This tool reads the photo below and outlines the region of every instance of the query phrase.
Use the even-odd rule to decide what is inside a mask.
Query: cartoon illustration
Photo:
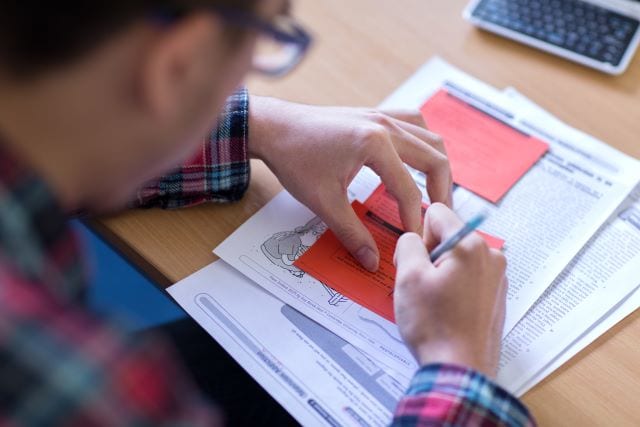
[[[340,293],[336,291],[328,286],[326,284],[322,283],[323,286],[329,295],[329,297],[328,304],[332,306],[338,307],[341,303],[344,303],[349,301],[349,299],[345,297]]]
[[[273,235],[261,245],[261,249],[265,256],[274,264],[288,271],[293,275],[302,279],[305,273],[293,264],[310,246],[314,244],[327,227],[319,217],[315,217],[303,226],[297,227],[292,231],[279,232]]]
[[[304,277],[305,272],[294,265],[294,262],[312,246],[327,229],[327,226],[323,223],[319,217],[315,217],[302,226],[298,227],[291,231],[278,232],[273,235],[261,245],[261,249],[264,255],[275,265],[282,268],[298,278]],[[336,307],[343,303],[348,302],[348,299],[328,286],[323,283],[322,284],[329,296],[328,304]]]

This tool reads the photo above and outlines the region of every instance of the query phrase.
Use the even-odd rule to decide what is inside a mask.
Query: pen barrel
[[[474,228],[466,225],[448,239],[440,244],[431,252],[430,256],[431,262],[435,262],[439,258],[445,253],[450,250],[454,248],[460,241],[474,230]]]

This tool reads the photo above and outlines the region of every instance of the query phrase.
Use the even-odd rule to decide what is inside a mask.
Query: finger
[[[438,134],[429,130],[423,128],[404,121],[399,120],[395,120],[394,123],[404,130],[408,132],[446,156],[447,153],[443,138]]]
[[[428,128],[422,115],[418,110],[410,110],[404,111],[400,110],[398,111],[389,111],[385,113],[394,119],[396,124],[417,137],[423,140],[446,156],[446,149],[442,137]]]
[[[377,120],[383,124],[388,125],[388,121],[384,116],[392,118],[391,124],[411,134],[416,138],[434,148],[445,157],[438,159],[439,155],[433,160],[436,164],[423,163],[425,159],[418,152],[416,157],[406,156],[401,156],[402,160],[414,168],[423,172],[432,179],[427,179],[427,190],[432,202],[438,202],[443,203],[450,207],[453,207],[452,189],[453,191],[453,180],[448,161],[444,162],[446,159],[446,150],[444,142],[440,136],[428,130],[421,112],[417,110],[388,110],[380,114],[384,118]],[[409,163],[413,158],[417,159],[415,163]]]
[[[494,323],[496,330],[495,334],[499,342],[501,338],[504,327],[506,315],[506,300],[508,285],[508,281],[505,275],[501,281],[496,301],[494,319]]]
[[[440,202],[445,204],[450,207],[453,207],[453,199],[452,195],[453,189],[453,180],[449,162],[447,157],[446,168],[449,170],[442,172],[440,177],[435,180],[426,180],[427,190],[433,202]],[[435,149],[441,154],[446,157],[447,153],[444,141],[440,135],[413,124],[406,121],[396,120],[395,123],[398,127],[414,136],[424,143]],[[441,188],[438,182],[444,182],[446,189]],[[410,165],[414,168],[420,170],[420,166],[416,166]],[[431,173],[432,178],[436,173]]]
[[[420,230],[421,220],[422,194],[391,143],[382,143],[374,144],[370,151],[367,166],[371,167],[381,178],[388,192],[397,200],[401,219],[404,226],[407,231],[414,232]]]
[[[420,138],[404,129],[402,125],[397,125],[396,130],[392,135],[393,141],[400,158],[410,166],[428,175],[426,184],[428,193],[432,203],[442,203],[448,206],[452,207],[452,177],[449,162],[445,154],[438,149],[430,145],[428,141]],[[443,144],[441,149],[444,151]]]
[[[322,203],[318,211],[319,215],[340,241],[345,247],[358,261],[365,269],[373,272],[377,271],[379,264],[379,253],[375,242],[371,234],[357,216],[349,203],[345,193],[337,190],[329,192],[328,200]]]
[[[406,280],[412,274],[426,271],[433,267],[424,243],[418,234],[412,233],[404,233],[397,242],[394,258],[394,263],[396,267],[396,289],[410,281]]]
[[[423,115],[419,110],[411,109],[396,109],[392,110],[386,110],[382,112],[398,120],[420,127],[424,129],[428,129],[426,122]]]
[[[460,218],[450,209],[446,206],[439,203],[435,203],[428,208],[425,215],[424,230],[424,241],[428,250],[433,250],[438,244],[458,231],[464,224]]]

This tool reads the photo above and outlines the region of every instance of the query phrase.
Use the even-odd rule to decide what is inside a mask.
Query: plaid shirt
[[[172,350],[160,338],[134,339],[82,308],[86,279],[78,242],[67,224],[65,215],[45,183],[0,146],[0,426],[46,425],[89,426],[95,425],[208,426],[220,424],[221,419],[212,403],[201,397],[183,369],[175,361]],[[234,201],[242,196],[249,182],[249,165],[247,153],[248,94],[242,89],[230,98],[216,128],[193,159],[164,177],[143,187],[138,193],[134,206],[173,208],[209,201]],[[400,402],[394,421],[395,425],[526,425],[532,423],[526,410],[519,402],[475,372],[451,366],[432,365],[422,369],[416,376],[406,397]]]
[[[534,426],[535,422],[524,405],[514,397],[478,372],[460,366],[441,364],[431,364],[422,368],[416,373],[406,394],[399,402],[393,422],[393,426],[401,427],[408,426],[475,426],[482,427],[505,426]]]

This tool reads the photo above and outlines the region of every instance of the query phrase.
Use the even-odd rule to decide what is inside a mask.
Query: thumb
[[[411,281],[407,279],[413,274],[417,272],[429,270],[432,266],[427,249],[423,240],[417,233],[405,233],[398,241],[394,258],[394,263],[396,267],[396,290]]]
[[[463,221],[448,207],[440,203],[433,203],[426,211],[424,225],[424,241],[429,250],[433,250],[439,243],[455,233],[464,225]]]
[[[324,211],[319,215],[327,225],[346,248],[360,263],[364,268],[372,272],[377,271],[379,264],[379,253],[375,242],[372,236],[356,214],[346,198],[346,194],[342,194],[340,197],[323,204],[323,206],[329,206],[330,210]]]

